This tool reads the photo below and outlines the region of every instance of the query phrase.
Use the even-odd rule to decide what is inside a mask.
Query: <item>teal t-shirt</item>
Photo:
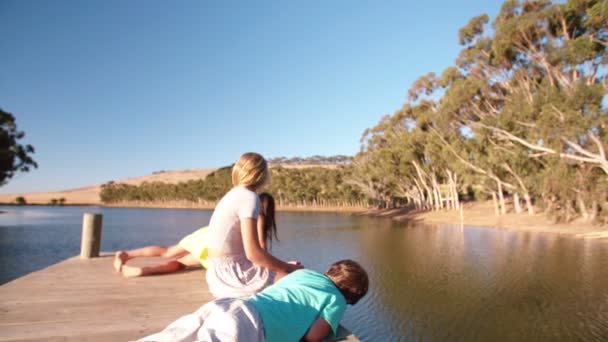
[[[277,283],[248,299],[260,313],[265,331],[265,341],[270,342],[280,342],[299,341],[317,318],[322,318],[330,325],[334,335],[346,309],[346,300],[333,283],[327,276],[311,270],[297,270],[284,277]]]

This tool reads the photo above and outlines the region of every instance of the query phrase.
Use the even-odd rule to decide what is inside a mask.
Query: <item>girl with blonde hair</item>
[[[266,160],[259,153],[244,153],[232,168],[232,179],[233,187],[218,203],[211,217],[207,236],[208,256],[208,266],[206,277],[210,292],[216,297],[244,297],[253,295],[283,276],[302,267],[299,263],[287,263],[273,256],[261,246],[256,223],[260,212],[261,202],[256,192],[260,190],[267,181],[269,172]]]

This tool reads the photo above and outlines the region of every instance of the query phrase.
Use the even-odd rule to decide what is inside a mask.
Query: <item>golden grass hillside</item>
[[[101,204],[99,196],[101,189],[101,184],[91,186],[67,190],[52,192],[26,193],[4,194],[0,194],[0,203],[13,203],[16,197],[21,196],[25,198],[28,204],[47,204],[53,199],[57,199],[64,198],[66,204]],[[191,169],[171,171],[163,171],[144,176],[128,178],[115,181],[117,183],[121,183],[133,185],[138,185],[144,182],[153,182],[176,183],[204,178],[209,174],[218,168],[207,168],[205,169]]]

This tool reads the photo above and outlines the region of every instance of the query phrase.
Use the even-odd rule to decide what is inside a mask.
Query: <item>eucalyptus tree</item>
[[[347,181],[350,184],[356,186],[370,199],[375,202],[377,207],[391,207],[395,201],[395,197],[405,195],[398,190],[402,189],[399,183],[402,173],[400,169],[400,151],[395,149],[395,142],[400,135],[398,130],[395,126],[395,116],[385,115],[378,124],[370,129],[365,130],[361,139],[361,152],[356,155],[352,162],[353,172],[351,176]]]
[[[488,147],[487,165],[495,165],[492,171],[470,163],[471,168],[494,179],[500,196],[504,187],[514,195],[517,206],[519,193],[525,198],[529,213],[533,213],[532,201],[535,175],[543,170],[550,155],[569,160],[573,163],[594,165],[608,173],[605,155],[606,137],[605,131],[607,115],[602,103],[606,93],[606,22],[608,6],[606,2],[577,0],[556,4],[546,1],[506,1],[493,24],[493,36],[484,34],[489,18],[485,15],[474,17],[459,33],[460,42],[465,46],[453,67],[445,71],[441,81],[445,89],[441,110],[449,120],[456,122],[459,130],[467,129]],[[577,200],[586,208],[582,195]],[[551,194],[539,194],[543,197],[556,197]],[[466,165],[471,160],[460,158]],[[497,169],[504,169],[500,176]]]

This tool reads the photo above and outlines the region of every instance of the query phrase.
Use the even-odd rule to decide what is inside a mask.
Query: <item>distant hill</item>
[[[28,204],[47,204],[53,199],[57,199],[64,198],[66,204],[101,204],[99,196],[102,184],[91,186],[54,192],[25,193],[7,194],[0,194],[0,203],[13,203],[16,197],[21,196],[25,198]],[[154,182],[177,183],[204,178],[209,174],[218,168],[208,168],[206,169],[191,169],[171,171],[165,171],[155,172],[149,175],[129,178],[113,181],[116,183],[123,183],[133,185],[138,185],[144,182]]]

